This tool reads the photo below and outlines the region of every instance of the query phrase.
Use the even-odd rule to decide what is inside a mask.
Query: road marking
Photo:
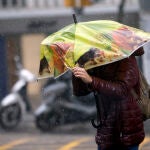
[[[16,140],[6,144],[2,145],[0,145],[0,150],[8,150],[14,147],[15,146],[23,144],[29,142],[27,141],[31,141],[31,138],[23,138],[25,139]]]
[[[81,143],[89,141],[91,138],[81,138],[83,139],[76,140],[69,143],[58,149],[59,150],[71,150],[76,147],[80,145]],[[148,137],[145,137],[144,141],[140,144],[139,149],[140,150],[142,150],[143,146],[150,142],[150,137],[146,136]]]
[[[148,143],[150,143],[150,137],[148,136],[146,136],[143,142],[140,144],[139,149],[140,150],[142,150],[145,144],[146,145]]]
[[[91,138],[81,138],[83,139],[76,140],[69,143],[58,149],[59,150],[70,150],[74,148],[75,147],[76,147],[82,143],[89,141]]]

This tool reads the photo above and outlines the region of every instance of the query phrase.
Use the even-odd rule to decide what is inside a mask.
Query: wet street
[[[96,146],[94,140],[94,129],[92,132],[92,129],[89,123],[83,124],[70,125],[59,127],[52,131],[44,133],[35,127],[33,115],[27,115],[24,121],[22,121],[20,125],[12,131],[5,131],[2,129],[0,129],[0,150],[81,150],[85,149],[88,150],[92,150],[96,149]]]
[[[82,149],[91,150],[96,150],[96,145],[94,139],[95,131],[96,130],[91,127],[90,123],[72,125],[68,125],[59,127],[52,131],[43,133],[35,127],[33,115],[28,115],[21,123],[17,128],[12,131],[5,131],[2,129],[0,129],[0,150],[84,150]],[[144,141],[140,146],[140,150],[149,150],[150,148],[150,139],[149,135],[150,131],[150,121],[145,122],[145,127],[146,137]]]
[[[0,150],[9,150],[7,149],[14,150],[82,150],[84,149],[89,150],[96,149],[92,138],[90,135],[84,135],[76,134],[78,135],[67,134],[63,133],[65,134],[44,134],[36,133],[38,134],[22,133],[21,134],[15,133],[6,133],[5,135],[1,135],[0,144]]]

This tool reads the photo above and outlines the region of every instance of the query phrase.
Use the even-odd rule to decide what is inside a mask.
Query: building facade
[[[80,0],[75,0],[73,5],[69,3],[73,0],[0,0],[0,38],[5,41],[6,47],[0,47],[6,54],[3,58],[6,63],[5,69],[8,72],[4,72],[7,77],[7,83],[5,83],[9,90],[12,85],[16,80],[15,71],[15,65],[13,59],[15,55],[19,55],[21,57],[24,67],[36,74],[38,73],[39,60],[39,56],[40,42],[48,35],[60,29],[69,24],[73,23],[72,13],[75,13],[76,8],[83,8],[81,12],[77,12],[77,18],[81,21],[99,20],[102,19],[117,20],[117,16],[119,4],[120,4],[121,0],[104,0],[90,1],[90,3],[86,3],[84,7]],[[125,7],[124,23],[131,26],[138,27],[139,25],[139,11],[138,13],[139,8],[137,0],[127,0]],[[37,83],[33,83],[29,88],[29,92],[34,95],[39,93],[41,86],[45,80]],[[0,89],[4,88],[1,85]]]

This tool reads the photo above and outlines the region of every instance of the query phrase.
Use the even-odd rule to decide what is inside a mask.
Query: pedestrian
[[[97,132],[95,138],[95,140],[98,146],[98,150],[138,150],[139,145],[143,140],[145,135],[144,132],[143,121],[141,112],[136,102],[136,100],[131,93],[131,89],[134,89],[139,96],[140,90],[139,75],[138,66],[135,56],[139,56],[144,53],[143,48],[140,48],[128,58],[123,59],[109,64],[98,67],[93,68],[86,71],[83,67],[74,67],[72,70],[73,74],[72,77],[73,91],[74,95],[79,96],[84,96],[92,92],[93,92],[97,101],[98,124],[97,126]]]

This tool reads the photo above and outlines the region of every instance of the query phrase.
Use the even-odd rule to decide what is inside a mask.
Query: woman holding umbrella
[[[135,56],[140,56],[143,52],[142,46],[150,41],[150,34],[138,29],[110,20],[99,20],[95,21],[82,22],[69,25],[44,39],[41,44],[40,63],[42,63],[45,56],[48,66],[43,66],[39,73],[41,78],[46,77],[57,77],[59,76],[69,69],[73,71],[73,76],[72,78],[74,94],[78,96],[86,95],[92,92],[94,93],[95,97],[98,114],[98,124],[92,121],[93,126],[97,128],[96,140],[99,150],[137,150],[139,144],[143,141],[144,137],[143,120],[141,111],[136,102],[136,98],[132,95],[131,90],[136,92],[139,96],[140,91],[139,72]],[[41,72],[46,68],[46,73]]]
[[[83,96],[93,92],[95,96],[97,106],[98,116],[98,126],[93,121],[93,125],[97,128],[97,133],[95,137],[96,142],[98,146],[98,150],[138,150],[139,144],[143,141],[145,134],[144,135],[143,122],[142,115],[139,107],[138,106],[134,97],[131,93],[131,89],[135,90],[137,94],[140,93],[139,72],[138,67],[135,56],[143,55],[143,48],[140,48],[135,52],[128,58],[123,59],[119,61],[99,67],[96,67],[87,71],[81,67],[74,67],[73,70],[72,82],[73,84],[73,91],[76,96]]]

